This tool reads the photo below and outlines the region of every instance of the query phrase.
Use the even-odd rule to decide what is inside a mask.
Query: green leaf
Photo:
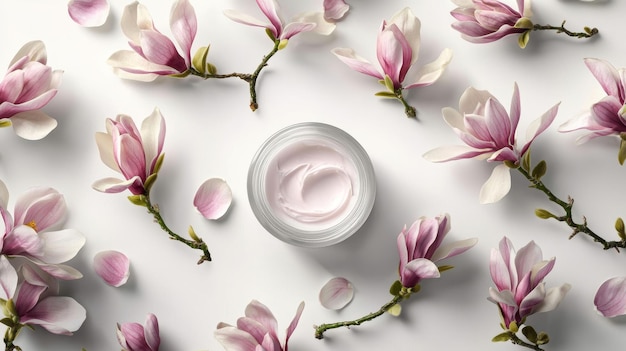
[[[530,37],[530,31],[528,30],[524,32],[518,37],[518,44],[520,48],[524,49],[529,41]]]
[[[207,65],[206,63],[209,50],[209,46],[205,46],[198,49],[194,55],[193,59],[192,60],[192,67],[202,74],[204,75],[207,71]]]
[[[454,268],[454,266],[450,265],[441,265],[443,266],[438,266],[438,269],[440,273],[445,271],[450,270]]]
[[[15,322],[10,318],[6,317],[2,319],[1,318],[0,323],[1,323],[5,325],[10,328],[14,326],[15,326]]]
[[[519,329],[518,324],[514,321],[512,321],[509,325],[508,329],[510,329],[508,330],[514,333],[517,333]]]
[[[395,88],[393,82],[389,76],[387,75],[385,75],[384,80],[384,84],[390,92],[394,92],[395,90]]]
[[[535,344],[537,344],[537,340],[538,336],[536,331],[535,330],[532,326],[524,326],[522,330],[523,335],[531,342]]]
[[[282,50],[283,49],[286,47],[288,43],[288,39],[282,39],[279,44],[278,46],[278,50]]]
[[[514,28],[523,29],[532,29],[534,25],[532,21],[528,18],[526,17],[522,17],[515,23]]]
[[[626,241],[626,231],[624,222],[622,218],[620,217],[618,217],[615,223],[615,228],[618,234],[618,235],[621,239]]]
[[[269,38],[274,42],[276,41],[276,38],[272,32],[269,28],[266,28],[265,31]]]
[[[556,216],[550,212],[544,209],[536,209],[535,211],[535,215],[540,218],[543,219],[557,218],[556,217]]]
[[[523,170],[529,171],[531,167],[531,157],[530,150],[529,150],[523,155],[522,160],[522,162],[521,166]]]
[[[375,92],[375,96],[377,96],[387,98],[397,98],[395,94],[391,92],[385,91],[381,91],[376,93]]]
[[[158,158],[155,164],[153,172],[155,174],[159,172],[161,168],[163,162],[164,156],[163,152]]]
[[[535,167],[532,171],[532,176],[537,180],[539,180],[546,174],[547,170],[547,163],[543,160],[542,159]]]
[[[623,166],[625,159],[626,161],[626,140],[623,139],[623,137],[620,141],[620,145],[618,155],[618,160],[621,166],[622,164]]]
[[[147,177],[144,183],[144,189],[145,189],[147,193],[149,193],[151,188],[154,184],[157,178],[157,173],[153,173]]]
[[[390,294],[394,296],[399,296],[400,292],[401,291],[403,287],[401,282],[398,280],[396,280],[391,286],[389,290]]]
[[[210,75],[214,75],[217,74],[217,70],[216,66],[208,62],[206,64],[207,69],[207,73]]]
[[[134,195],[128,196],[128,200],[133,204],[138,206],[147,207],[147,203],[146,199],[144,195],[138,194],[140,195]]]
[[[201,243],[202,241],[203,240],[199,238],[195,232],[195,231],[191,225],[190,225],[188,229],[188,233],[191,238],[196,242]]]
[[[510,332],[506,331],[508,332],[503,332],[499,334],[492,338],[492,342],[505,342],[509,340],[510,340],[511,336],[510,337]]]

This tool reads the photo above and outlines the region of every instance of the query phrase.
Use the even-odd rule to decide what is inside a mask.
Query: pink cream
[[[355,164],[342,153],[342,147],[331,142],[322,140],[308,139],[289,144],[277,153],[268,165],[266,177],[266,192],[269,204],[273,209],[277,216],[294,227],[310,230],[325,229],[340,222],[352,209],[358,196],[359,179]]]

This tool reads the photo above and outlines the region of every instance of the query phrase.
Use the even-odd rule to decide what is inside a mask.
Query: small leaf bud
[[[492,342],[506,342],[506,341],[510,340],[510,333],[508,332],[504,332],[502,333],[501,333],[492,338]]]
[[[550,212],[544,209],[536,209],[535,211],[535,215],[540,218],[545,219],[556,218],[556,216]]]
[[[389,310],[387,312],[392,315],[392,316],[397,317],[401,314],[401,309],[402,309],[400,304],[396,304],[389,308]]]

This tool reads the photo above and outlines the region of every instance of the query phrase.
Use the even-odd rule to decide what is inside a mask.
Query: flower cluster
[[[35,140],[42,139],[57,127],[57,121],[41,110],[57,93],[57,89],[61,81],[62,70],[53,70],[47,64],[47,52],[43,41],[32,41],[25,44],[12,59],[5,77],[0,82],[0,127],[13,126],[16,134],[24,139]]]
[[[73,229],[58,229],[66,216],[66,205],[63,196],[54,189],[43,187],[31,188],[17,199],[12,215],[8,210],[8,191],[4,183],[0,182],[0,212],[3,229],[0,233],[0,302],[5,316],[3,322],[7,327],[4,339],[8,350],[20,349],[13,343],[24,326],[39,326],[52,333],[70,335],[81,326],[86,317],[86,310],[71,297],[59,296],[59,280],[69,280],[81,278],[82,274],[71,266],[64,264],[75,256],[85,243],[85,236]]]

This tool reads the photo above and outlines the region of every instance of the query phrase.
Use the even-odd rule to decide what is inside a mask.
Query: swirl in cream
[[[357,196],[359,179],[353,162],[348,159],[342,151],[343,147],[329,141],[308,139],[295,142],[287,146],[278,152],[270,163],[266,177],[266,192],[270,205],[278,215],[295,227],[311,229],[323,229],[340,222],[351,210]]]

